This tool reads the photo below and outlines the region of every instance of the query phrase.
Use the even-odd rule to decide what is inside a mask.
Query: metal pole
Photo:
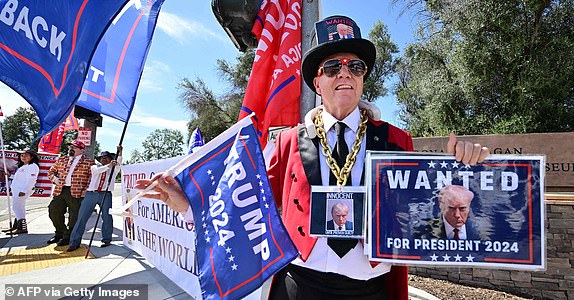
[[[90,128],[91,130],[90,142],[90,146],[86,148],[86,153],[84,154],[88,157],[93,159],[96,155],[95,150],[96,143],[97,125],[93,119],[94,118],[88,118],[84,119],[84,128]]]
[[[301,44],[302,48],[302,53],[306,53],[315,43],[314,25],[319,19],[319,14],[320,0],[302,0],[302,40]],[[316,95],[305,83],[301,75],[300,117],[301,122],[304,122],[305,114],[316,106]]]
[[[5,180],[7,191],[8,208],[9,222],[9,228],[12,228],[13,223],[12,225],[11,205],[11,201],[10,188],[8,172],[6,165],[6,157],[4,144],[3,137],[2,127],[2,123],[0,123],[0,143],[2,154],[3,160],[3,165],[5,176]],[[12,231],[10,231],[9,234],[12,234]]]
[[[111,166],[113,167],[110,170],[110,175],[108,179],[108,184],[99,202],[98,202],[100,207],[94,227],[94,229],[92,232],[85,256],[86,259],[91,251],[91,247],[97,226],[101,216],[103,210],[103,206],[107,192],[112,192],[109,189],[111,185],[112,180],[115,180],[114,176],[113,176],[115,168],[115,166]],[[120,138],[119,145],[121,146],[123,142],[127,128],[129,120],[124,123],[124,127]],[[117,159],[117,157],[120,153],[115,154],[117,155],[115,159]]]

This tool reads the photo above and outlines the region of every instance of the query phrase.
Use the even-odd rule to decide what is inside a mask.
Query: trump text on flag
[[[197,230],[197,247],[201,288],[205,299],[237,299],[243,297],[262,285],[264,281],[296,257],[297,252],[282,223],[274,203],[256,131],[250,121],[245,127],[228,131],[204,146],[200,151],[192,155],[202,156],[176,177],[183,188],[192,208]]]

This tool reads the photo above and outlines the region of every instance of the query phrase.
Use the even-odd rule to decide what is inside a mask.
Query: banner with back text
[[[81,87],[87,74],[89,63],[98,43],[111,22],[127,1],[107,0],[0,0],[0,81],[5,83],[24,98],[35,110],[40,120],[39,136],[45,135],[60,125],[71,112],[81,91]]]
[[[544,270],[546,260],[544,226],[544,156],[492,155],[484,162],[472,167],[455,161],[454,156],[419,154],[392,154],[377,152],[368,152],[366,161],[368,173],[366,178],[367,194],[368,228],[367,253],[373,261],[418,265],[480,267],[490,267],[527,270]]]
[[[39,175],[35,187],[34,192],[30,197],[50,197],[52,192],[53,185],[48,176],[48,172],[53,163],[58,159],[59,155],[46,153],[38,153],[39,159]],[[3,164],[5,161],[10,180],[16,172],[17,168],[19,152],[6,150],[6,158],[3,157],[2,152],[0,152],[0,196],[7,196],[7,190],[4,173],[4,166]]]

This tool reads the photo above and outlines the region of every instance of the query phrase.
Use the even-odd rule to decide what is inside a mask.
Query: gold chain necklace
[[[331,149],[327,142],[322,116],[323,109],[321,107],[317,112],[314,122],[315,128],[321,144],[322,146],[322,152],[326,159],[326,161],[332,172],[337,180],[337,185],[340,187],[344,186],[346,183],[357,156],[360,150],[362,141],[366,130],[366,126],[368,119],[366,110],[361,110],[361,116],[357,134],[350,153],[347,155],[345,164],[341,170],[333,158]]]

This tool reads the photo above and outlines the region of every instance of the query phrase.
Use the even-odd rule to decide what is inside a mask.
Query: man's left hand
[[[447,152],[455,155],[456,160],[469,165],[473,166],[477,164],[482,162],[490,153],[489,148],[483,147],[479,144],[474,144],[470,142],[466,141],[457,141],[456,136],[451,132],[447,146]]]
[[[171,209],[177,212],[186,213],[190,205],[181,187],[174,177],[167,175],[162,172],[157,174],[152,179],[140,179],[136,181],[135,189],[144,190],[155,181],[157,181],[158,185],[144,195],[146,197],[160,200],[167,204]]]

